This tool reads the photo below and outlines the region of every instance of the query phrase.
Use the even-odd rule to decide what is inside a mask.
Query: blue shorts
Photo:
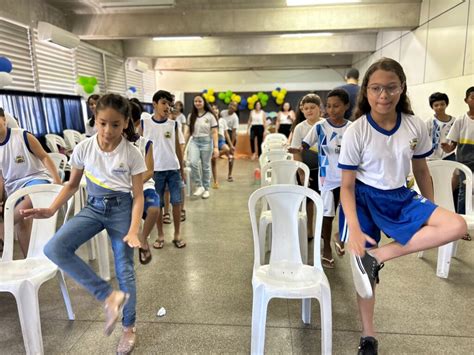
[[[218,142],[218,147],[219,151],[223,149],[221,148],[226,144],[226,140],[219,137]]]
[[[379,244],[381,237],[380,231],[404,246],[413,236],[426,222],[437,207],[434,203],[425,198],[414,191],[404,187],[391,190],[381,190],[367,185],[357,180],[355,188],[355,195],[358,219],[363,232],[371,237]],[[348,229],[342,208],[340,210],[339,223],[340,237],[342,241],[347,241],[348,235]],[[366,247],[373,247],[373,245],[367,243]]]
[[[159,208],[160,206],[160,199],[158,195],[154,189],[150,188],[145,190],[144,191],[144,207],[142,219],[146,219],[148,209],[151,207],[155,207]]]
[[[22,187],[23,188],[30,186],[38,185],[43,184],[51,184],[51,181],[44,179],[32,179],[24,184]],[[21,197],[15,204],[15,208],[21,201],[23,201],[25,197]]]
[[[181,204],[182,202],[181,198],[182,178],[179,170],[169,170],[165,171],[155,171],[154,174],[155,188],[156,192],[159,196],[160,204],[161,207],[164,207],[164,196],[165,188],[167,187],[170,193],[170,203],[173,205]]]

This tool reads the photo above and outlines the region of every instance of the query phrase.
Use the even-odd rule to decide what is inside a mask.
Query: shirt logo
[[[414,138],[409,142],[410,148],[411,150],[415,150],[416,147],[418,143],[418,138]]]
[[[120,163],[118,167],[113,169],[112,172],[115,173],[119,174],[124,173],[125,173],[129,170],[127,170],[124,163]]]
[[[209,123],[209,119],[207,117],[205,120],[205,123]]]
[[[164,136],[165,134],[165,138],[171,138],[171,133],[172,132],[168,131],[166,132],[165,132]]]
[[[15,157],[15,163],[24,163],[25,161],[25,157],[21,155],[19,155]]]

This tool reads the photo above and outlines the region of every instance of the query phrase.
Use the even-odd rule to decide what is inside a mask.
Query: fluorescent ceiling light
[[[158,41],[168,41],[175,40],[173,41],[186,40],[200,40],[203,38],[199,36],[179,36],[177,37],[169,36],[167,37],[154,37],[153,40]]]
[[[314,33],[304,33],[288,34],[284,34],[279,37],[286,38],[295,38],[314,37],[323,37],[332,36],[333,34],[334,33],[326,32],[318,32]]]
[[[117,9],[132,9],[139,8],[143,9],[145,8],[149,9],[160,8],[167,8],[174,7],[175,3],[175,0],[99,0],[99,3],[102,8]]]
[[[362,1],[360,0],[286,0],[287,4],[287,6],[301,6],[322,5],[334,5],[348,3],[357,3]]]

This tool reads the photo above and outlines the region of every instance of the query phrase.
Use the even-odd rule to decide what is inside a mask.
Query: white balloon
[[[126,91],[125,95],[128,99],[137,98],[138,98],[138,96],[137,92],[133,92],[133,91],[129,89],[129,90]]]
[[[98,84],[96,85],[95,85],[93,94],[95,94],[100,95],[100,88]]]
[[[76,94],[86,99],[88,98],[88,94],[84,91],[83,86],[79,84],[76,84],[75,86],[75,90]]]
[[[8,86],[12,84],[13,80],[12,76],[9,73],[5,72],[0,72],[0,88],[2,88],[6,86]]]

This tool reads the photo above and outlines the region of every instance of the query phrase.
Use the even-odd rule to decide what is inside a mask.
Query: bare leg
[[[211,165],[213,181],[214,185],[218,184],[217,183],[217,169],[216,164],[217,166],[216,159],[217,158],[212,157],[211,161]]]
[[[140,241],[142,245],[142,249],[148,250],[149,249],[148,240],[150,233],[154,226],[157,221],[159,213],[160,208],[158,207],[149,207],[147,211],[147,215],[143,225],[143,229],[141,234],[140,235]]]
[[[173,215],[174,231],[174,239],[176,240],[180,240],[180,222],[181,208],[181,204],[176,204],[172,206]]]
[[[158,241],[163,241],[165,237],[164,238],[163,223],[163,209],[161,208],[159,208],[159,212],[157,218],[156,226],[157,226],[158,237]]]
[[[369,299],[364,299],[357,295],[357,299],[359,311],[362,323],[362,337],[370,336],[374,337],[376,336],[373,322],[375,302],[375,288],[374,290],[374,296]]]
[[[32,203],[29,197],[25,195],[25,197],[15,208],[14,213],[14,217],[15,231],[18,238],[19,246],[25,258],[28,252],[31,233],[33,219],[24,219],[20,214],[20,209],[32,208]]]
[[[308,238],[314,238],[314,203],[311,201],[307,201],[306,207],[307,217],[307,228]]]
[[[229,154],[228,157],[228,180],[232,180],[232,174],[234,163],[234,156],[231,154]]]
[[[331,238],[333,217],[323,217],[322,236],[322,237],[324,241],[323,253],[323,257],[324,257],[330,260],[332,259]]]
[[[169,214],[170,212],[170,193],[167,189],[164,193],[164,214]]]

